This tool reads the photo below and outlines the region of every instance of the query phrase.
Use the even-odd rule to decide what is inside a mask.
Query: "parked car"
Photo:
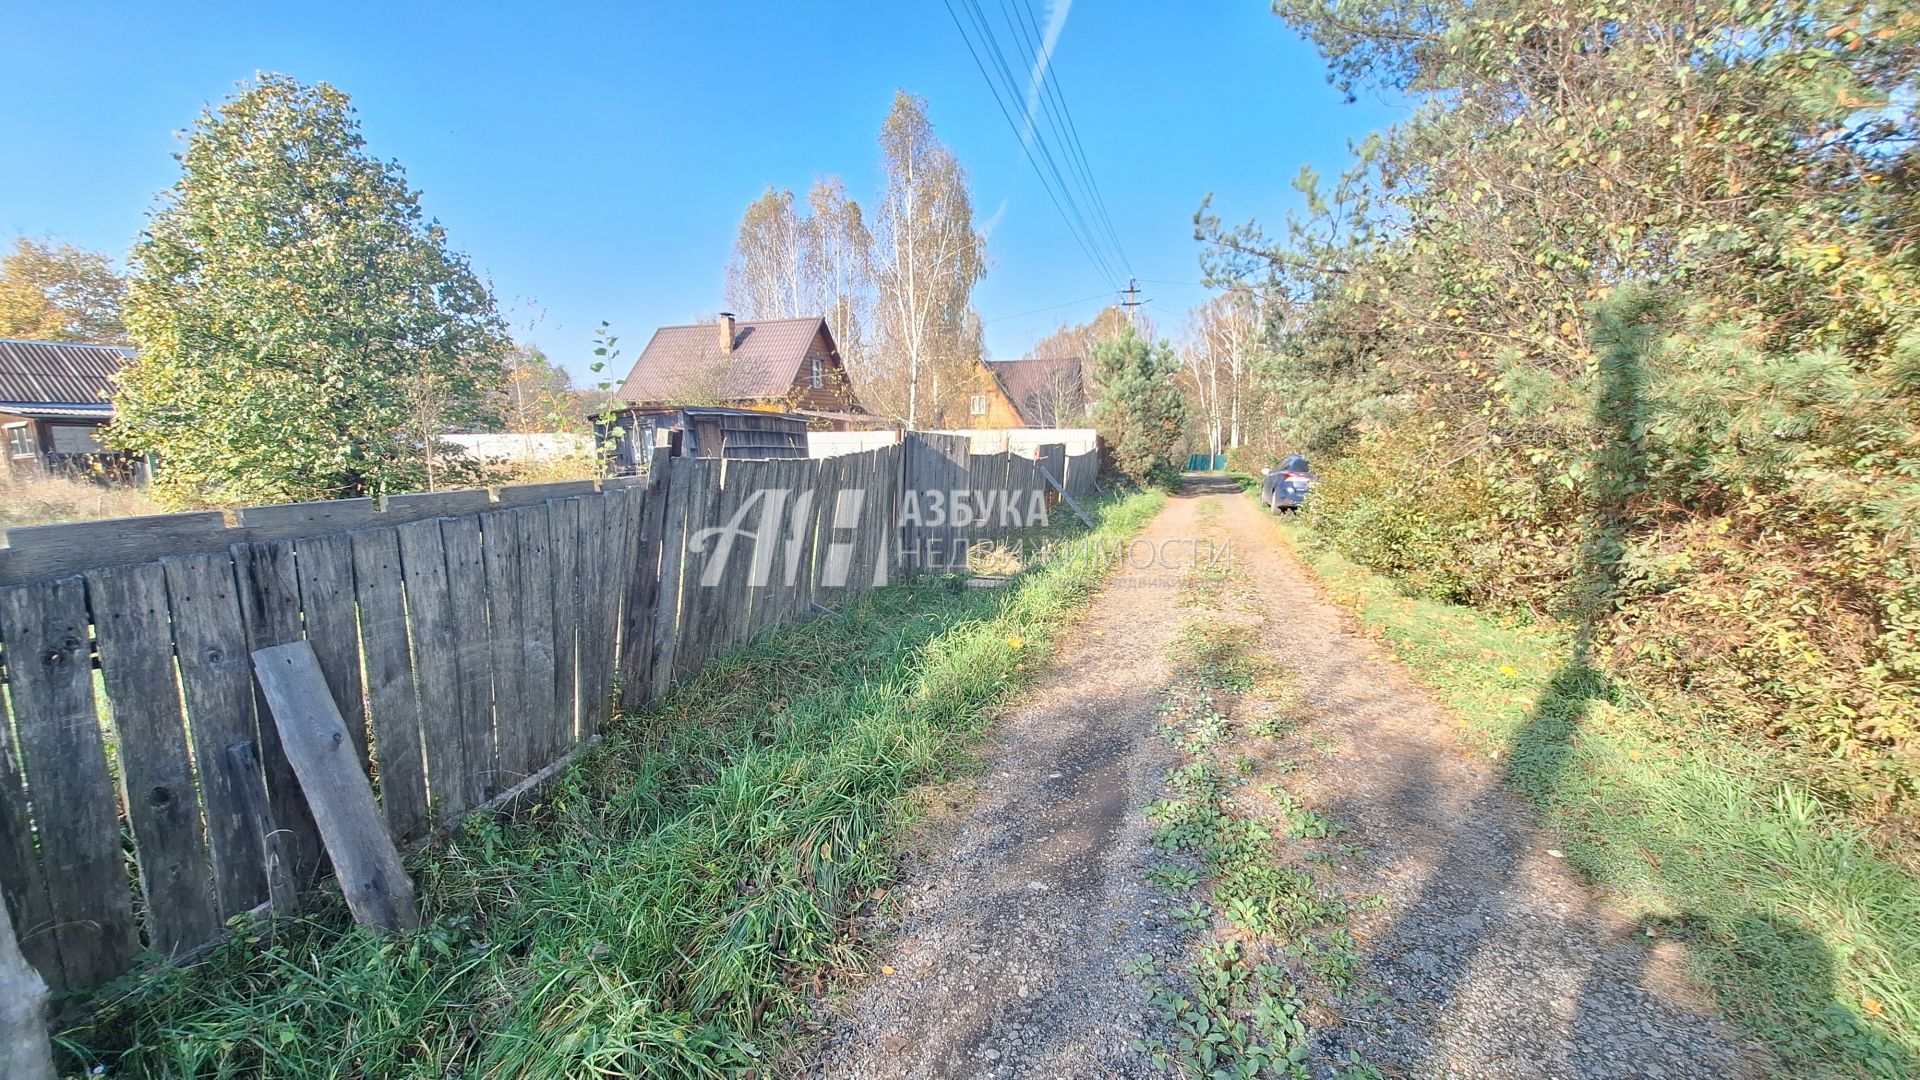
[[[1304,504],[1313,480],[1307,460],[1299,455],[1291,455],[1281,461],[1276,468],[1262,470],[1261,502],[1263,506],[1277,511],[1297,510]]]

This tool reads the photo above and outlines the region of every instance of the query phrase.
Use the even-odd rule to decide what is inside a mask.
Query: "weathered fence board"
[[[518,531],[511,511],[498,511],[481,515],[482,545],[486,575],[488,620],[491,632],[491,658],[496,730],[495,774],[491,786],[503,790],[524,778],[531,771],[525,712],[520,585]]]
[[[263,803],[266,795],[258,774],[243,780],[221,765],[229,746],[254,739],[252,676],[231,559],[225,552],[165,558],[161,563],[166,576],[181,682],[199,774],[213,867],[213,882],[222,920],[251,909],[267,898],[261,850],[247,820],[247,787],[256,787]]]
[[[461,626],[456,621],[440,521],[428,519],[396,527],[411,634],[429,803],[436,823],[450,824],[474,804],[468,797],[472,787],[462,724],[459,664]]]
[[[580,497],[553,501],[547,505],[553,614],[554,698],[557,727],[556,751],[580,737],[578,677],[580,606],[579,515]]]
[[[301,639],[302,625],[293,543],[289,541],[236,544],[231,549],[248,652]],[[324,872],[325,861],[316,826],[300,792],[293,769],[281,749],[278,734],[251,679],[256,752],[262,768],[269,808],[288,862],[287,872],[298,891],[317,883]]]
[[[116,798],[108,770],[94,698],[84,586],[78,577],[0,590],[0,640],[7,642],[8,672],[24,767],[36,809],[42,866],[60,954],[65,988],[99,986],[127,969],[138,949],[131,899],[124,876]]]
[[[0,898],[9,904],[20,947],[31,965],[43,974],[49,984],[59,985],[59,954],[45,876],[35,847],[21,752],[15,739],[5,695],[0,695],[0,883],[7,885]]]
[[[519,719],[524,728],[525,774],[531,774],[560,753],[556,730],[554,621],[548,516],[544,508],[528,506],[511,512],[520,554],[520,582],[517,590],[520,601],[521,702],[523,711]]]
[[[136,840],[136,858],[149,926],[149,947],[170,958],[209,940],[222,923],[211,888],[212,877],[175,674],[165,572],[158,562],[90,571],[86,578],[106,697],[111,708],[124,805]]]
[[[498,793],[495,739],[491,644],[483,542],[478,517],[471,516],[439,520],[447,567],[450,616],[458,631],[454,655],[458,684],[457,695],[443,704],[458,715],[466,790],[460,801],[468,806],[478,806]]]
[[[255,540],[296,538],[326,531],[344,531],[379,524],[379,508],[371,497],[342,499],[241,508],[236,513],[236,524],[248,531],[248,537]]]
[[[365,664],[366,685],[381,808],[395,838],[405,841],[423,833],[428,822],[428,803],[420,736],[421,724],[419,703],[415,693],[405,602],[402,591],[402,566],[397,529],[381,528],[350,533]]]
[[[297,545],[296,562],[305,637],[311,641],[364,769],[369,761],[367,722],[361,682],[361,657],[358,637],[352,544],[347,534],[338,533],[299,540]]]
[[[387,496],[382,499],[382,523],[391,525],[413,520],[477,513],[493,509],[493,496],[486,488]]]
[[[367,776],[345,743],[345,728],[308,641],[262,650],[254,654],[256,673],[278,730],[320,827],[343,894],[356,920],[383,930],[409,929],[419,925],[412,886],[376,805]]]
[[[605,633],[609,587],[604,579],[605,567],[617,552],[607,536],[609,513],[608,501],[604,497],[583,501],[579,509],[578,562],[582,569],[580,585],[580,630],[579,683],[586,708],[582,719],[589,730],[597,732],[609,716],[610,689],[614,673],[611,653],[598,639]]]

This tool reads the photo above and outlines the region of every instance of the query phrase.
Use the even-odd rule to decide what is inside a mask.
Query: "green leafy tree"
[[[159,455],[158,495],[174,506],[314,499],[411,491],[461,480],[460,464],[438,436],[487,422],[489,398],[502,385],[506,333],[488,290],[462,255],[449,249],[443,227],[425,216],[399,165],[369,156],[347,95],[324,83],[307,87],[283,75],[265,74],[196,121],[181,155],[182,178],[163,195],[133,253],[126,317],[139,356],[121,376],[111,439],[124,449]]]
[[[1175,380],[1181,368],[1170,343],[1155,343],[1138,336],[1129,325],[1120,335],[1100,342],[1093,348],[1094,421],[1120,472],[1137,483],[1167,482],[1178,471],[1177,455],[1187,423],[1186,400]]]
[[[21,236],[15,240],[13,251],[0,260],[0,337],[48,341],[114,344],[126,341],[120,310],[127,284],[106,255],[83,250],[68,244],[39,243]]]

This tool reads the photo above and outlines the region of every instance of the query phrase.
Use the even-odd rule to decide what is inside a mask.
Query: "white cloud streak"
[[[1044,28],[1040,47],[1030,78],[1025,100],[1025,115],[1022,137],[1023,144],[1031,146],[1045,76],[1055,47],[1067,21],[1072,0],[1047,0],[1047,22]]]

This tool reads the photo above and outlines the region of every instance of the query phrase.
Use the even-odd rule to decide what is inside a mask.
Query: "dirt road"
[[[1678,946],[1647,938],[1579,883],[1519,802],[1501,787],[1495,765],[1456,746],[1449,718],[1393,657],[1357,632],[1276,538],[1256,505],[1204,480],[1170,503],[1143,536],[1152,543],[1205,539],[1230,545],[1235,575],[1216,601],[1181,590],[1182,567],[1127,565],[1104,590],[1037,688],[996,727],[985,775],[924,838],[895,897],[899,916],[880,973],[838,1001],[808,1072],[827,1077],[1099,1077],[1161,1075],[1139,1045],[1177,1042],[1138,978],[1141,956],[1172,972],[1233,931],[1217,917],[1209,927],[1176,918],[1181,899],[1146,884],[1157,860],[1146,812],[1180,754],[1154,731],[1171,685],[1180,625],[1232,625],[1298,684],[1301,719],[1262,761],[1283,762],[1291,796],[1337,826],[1338,841],[1299,842],[1326,894],[1366,898],[1343,925],[1357,953],[1350,981],[1310,989],[1302,1063],[1313,1076],[1499,1077],[1740,1076],[1768,1072],[1762,1051],[1718,1019],[1679,972]]]

